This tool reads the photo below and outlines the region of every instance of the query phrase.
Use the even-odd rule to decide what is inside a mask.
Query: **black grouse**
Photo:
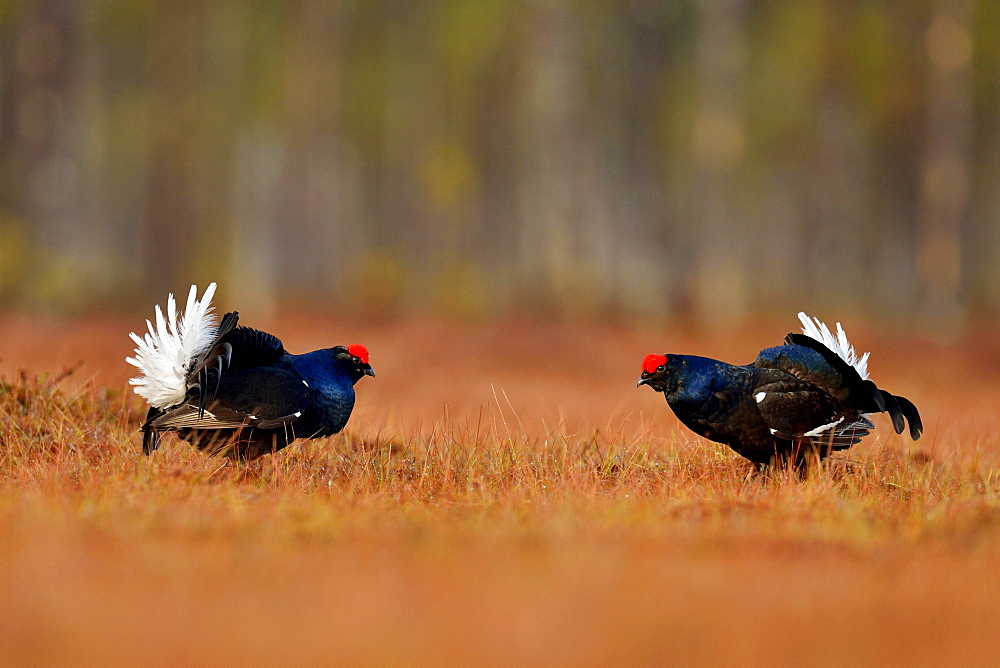
[[[231,458],[250,460],[282,449],[298,438],[321,438],[342,431],[351,415],[355,400],[354,384],[364,376],[374,376],[367,349],[361,345],[337,346],[300,355],[288,354],[280,340],[271,334],[238,325],[238,312],[226,313],[217,325],[210,304],[217,285],[212,282],[199,302],[195,285],[191,287],[184,314],[178,318],[174,296],[168,296],[166,315],[156,306],[155,326],[147,320],[149,333],[143,337],[130,333],[137,346],[135,356],[126,360],[142,372],[129,383],[151,404],[143,429],[143,452],[149,454],[157,448],[161,431],[171,431],[209,454],[223,454]]]
[[[638,383],[664,393],[669,406],[684,425],[707,439],[727,445],[759,467],[783,461],[799,467],[814,457],[821,459],[833,451],[848,449],[875,428],[868,415],[879,412],[889,413],[896,433],[902,433],[908,421],[910,437],[918,440],[923,429],[919,413],[911,401],[880,389],[867,376],[868,353],[858,357],[839,322],[836,337],[825,324],[799,313],[803,334],[788,333],[782,346],[762,350],[754,362],[743,367],[692,355],[650,354],[645,358]]]

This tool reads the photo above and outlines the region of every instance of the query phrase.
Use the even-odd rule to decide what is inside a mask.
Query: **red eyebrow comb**
[[[667,358],[665,355],[655,354],[649,354],[644,358],[642,369],[649,374],[655,373],[659,367],[667,363]]]
[[[347,347],[347,351],[352,355],[360,359],[362,363],[369,364],[369,353],[365,346],[358,344],[352,344]]]

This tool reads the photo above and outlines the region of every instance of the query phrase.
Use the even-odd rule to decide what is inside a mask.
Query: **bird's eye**
[[[661,365],[657,368],[657,372],[661,372],[665,370],[665,365]]]
[[[354,364],[360,364],[361,360],[356,356],[352,357]]]

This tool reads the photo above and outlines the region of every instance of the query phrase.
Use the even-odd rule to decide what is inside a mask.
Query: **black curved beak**
[[[369,366],[368,368],[363,371],[363,374],[375,378],[375,373],[373,369]]]
[[[639,387],[647,383],[650,379],[649,377],[644,374],[643,375],[639,377],[636,387]]]

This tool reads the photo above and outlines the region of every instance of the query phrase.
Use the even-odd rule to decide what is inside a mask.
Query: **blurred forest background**
[[[807,306],[906,321],[929,317],[948,326],[1000,315],[1000,3],[990,0],[661,0],[410,0],[303,1],[0,0],[0,307],[57,313],[161,303],[166,292],[217,279],[225,306],[267,312],[279,304],[374,314],[428,312],[470,317],[530,312],[592,317],[681,317],[726,322]]]

